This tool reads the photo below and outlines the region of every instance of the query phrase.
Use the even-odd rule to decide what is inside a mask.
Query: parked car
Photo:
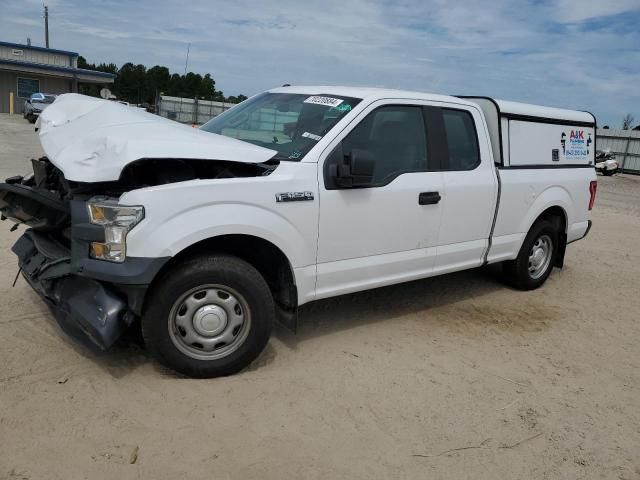
[[[615,155],[609,151],[596,151],[595,166],[596,172],[600,173],[605,176],[611,176],[619,171],[620,167]]]
[[[56,95],[41,93],[34,93],[25,102],[23,110],[23,117],[33,123],[34,123],[43,110],[45,109],[55,101]]]
[[[6,218],[29,227],[13,246],[24,278],[50,304],[64,329],[107,349],[133,324],[139,321],[146,346],[158,361],[179,372],[196,378],[231,374],[250,364],[264,348],[277,319],[295,331],[298,307],[315,300],[501,262],[511,284],[524,291],[541,287],[554,268],[563,266],[566,245],[587,236],[596,190],[594,151],[588,140],[595,135],[595,118],[589,113],[522,104],[481,97],[465,98],[381,89],[329,87],[282,87],[254,96],[196,129],[112,102],[71,94],[61,96],[40,118],[39,137],[47,156],[33,161],[33,176],[12,178],[0,185],[0,209]]]

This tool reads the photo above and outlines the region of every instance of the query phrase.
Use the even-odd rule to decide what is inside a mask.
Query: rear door
[[[439,199],[443,186],[442,173],[431,168],[424,103],[404,100],[377,101],[365,109],[344,131],[340,133],[319,159],[320,208],[316,299],[429,276],[433,267],[442,211]],[[354,149],[365,150],[373,157],[375,163],[373,183],[366,188],[339,188],[331,184],[327,167],[337,152],[340,159]]]
[[[434,273],[442,273],[480,266],[487,248],[497,199],[498,187],[493,161],[488,140],[488,133],[480,111],[476,108],[464,105],[444,105],[435,112],[435,121],[440,118],[442,129],[440,148],[443,183],[442,218],[438,241],[437,256],[434,267]]]

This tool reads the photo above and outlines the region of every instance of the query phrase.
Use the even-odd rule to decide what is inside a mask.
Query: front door
[[[423,106],[412,102],[388,100],[374,103],[361,113],[357,119],[335,139],[319,160],[320,208],[316,299],[429,276],[433,268],[441,218],[440,196],[443,188],[442,172],[430,171],[429,153]],[[332,183],[327,165],[338,156],[340,162],[355,150],[365,151],[374,164],[373,179],[365,188],[341,188]]]

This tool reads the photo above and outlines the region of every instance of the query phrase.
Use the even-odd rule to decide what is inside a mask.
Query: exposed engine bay
[[[116,181],[90,183],[67,181],[61,170],[52,164],[46,156],[39,159],[32,159],[33,175],[24,176],[16,176],[6,179],[6,183],[0,185],[0,210],[4,219],[8,218],[19,224],[24,224],[36,230],[51,231],[62,229],[69,224],[70,217],[69,200],[86,200],[94,196],[117,197],[128,191],[155,186],[201,179],[217,179],[267,176],[277,168],[278,162],[273,161],[258,164],[223,161],[184,159],[142,159],[131,163],[123,169],[120,179]]]

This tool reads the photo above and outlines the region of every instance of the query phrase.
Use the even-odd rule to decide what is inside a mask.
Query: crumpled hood
[[[278,152],[242,141],[196,129],[120,103],[76,94],[65,94],[59,96],[39,117],[36,125],[44,152],[52,163],[61,170],[67,180],[82,182],[118,181],[123,168],[131,162],[145,158],[170,158],[233,161],[247,163],[262,163],[273,157]]]

